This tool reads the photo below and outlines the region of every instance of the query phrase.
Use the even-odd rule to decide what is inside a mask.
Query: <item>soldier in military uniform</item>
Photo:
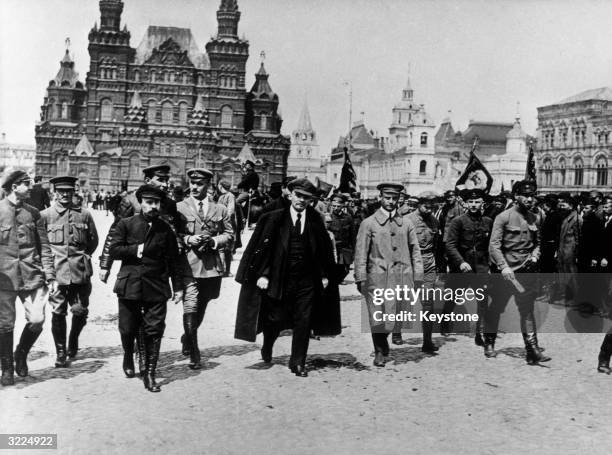
[[[460,203],[457,199],[456,192],[453,190],[449,190],[444,193],[445,203],[436,214],[439,226],[439,230],[441,238],[437,248],[436,260],[437,262],[438,271],[443,274],[447,272],[447,263],[445,243],[448,235],[448,231],[451,221],[456,217],[464,213],[464,211]]]
[[[451,275],[447,287],[484,288],[488,285],[487,275],[489,271],[489,256],[488,252],[489,240],[493,222],[490,218],[482,215],[482,209],[484,201],[485,193],[482,189],[464,190],[461,195],[467,206],[467,212],[452,220],[449,227],[446,245],[446,251]],[[478,301],[478,314],[479,318],[477,322],[475,342],[477,346],[485,346],[482,334],[482,329],[484,322],[487,300]],[[452,312],[455,305],[455,301],[446,301],[443,313],[448,314]],[[443,322],[447,328],[441,328],[441,332],[450,332],[450,324]]]
[[[44,310],[48,292],[55,292],[57,288],[52,252],[49,244],[45,227],[38,210],[24,202],[30,196],[31,178],[24,171],[14,171],[8,175],[2,185],[6,197],[0,201],[0,361],[2,372],[0,383],[5,386],[14,384],[14,371],[21,377],[28,376],[27,356],[31,348],[41,333],[45,316]],[[13,336],[16,314],[15,304],[18,297],[24,306],[27,323],[24,328],[13,356]]]
[[[381,183],[376,187],[380,192],[380,208],[372,215],[363,221],[359,229],[355,251],[355,279],[358,290],[364,296],[369,315],[369,321],[375,353],[374,366],[384,367],[389,353],[388,334],[397,328],[397,322],[382,319],[376,315],[379,310],[386,314],[401,314],[406,302],[395,299],[387,299],[381,304],[376,302],[374,293],[375,289],[395,289],[398,285],[419,288],[423,280],[423,266],[416,229],[408,217],[401,216],[397,211],[398,198],[403,186],[395,183]],[[424,345],[429,351],[432,347]]]
[[[350,266],[353,262],[354,256],[355,237],[354,230],[354,222],[352,216],[345,212],[346,197],[340,193],[336,193],[331,198],[331,220],[329,226],[329,230],[333,233],[337,252],[337,265],[342,266],[344,277],[349,273]]]
[[[185,332],[182,338],[183,346],[183,354],[190,355],[190,369],[201,369],[200,353],[197,338],[197,331],[202,323],[209,300],[219,298],[221,280],[226,270],[219,253],[233,240],[233,230],[227,210],[224,206],[208,200],[207,193],[213,173],[203,167],[187,170],[189,181],[190,196],[177,205],[182,227],[179,233],[185,245],[189,267],[184,267],[183,286],[185,290],[183,324]]]
[[[92,268],[91,257],[98,244],[98,234],[91,214],[85,209],[72,203],[77,178],[68,176],[61,176],[50,179],[56,194],[55,202],[51,206],[40,213],[46,228],[54,259],[58,291],[49,295],[49,302],[52,307],[52,332],[56,348],[56,367],[67,367],[66,356],[74,359],[78,350],[78,338],[87,320],[91,283]],[[66,352],[66,317],[68,305],[73,315],[68,347]]]
[[[151,185],[143,185],[137,190],[135,195],[141,208],[138,214],[119,220],[115,227],[109,250],[111,259],[122,261],[114,288],[119,300],[119,329],[124,351],[123,370],[127,378],[134,377],[133,350],[134,338],[141,327],[143,333],[145,370],[143,378],[145,388],[152,392],[159,392],[160,388],[156,381],[156,370],[162,337],[165,329],[165,320],[168,300],[172,295],[168,280],[171,279],[174,298],[177,303],[183,299],[183,286],[176,235],[168,224],[160,219],[161,201],[168,196],[161,188]]]
[[[534,313],[534,302],[537,295],[537,266],[540,254],[540,236],[536,215],[530,211],[536,191],[535,181],[517,181],[513,186],[515,204],[497,216],[494,222],[489,247],[489,254],[492,265],[498,274],[492,278],[492,304],[487,310],[485,322],[485,350],[489,353],[488,357],[494,357],[494,345],[498,329],[499,319],[510,298],[514,295],[520,316],[520,324],[526,350],[526,360],[529,365],[551,360],[541,352],[538,342]]]
[[[427,196],[423,197],[419,197],[417,209],[406,217],[413,225],[415,229],[419,243],[423,266],[423,289],[434,288],[436,280],[436,262],[435,253],[439,240],[439,226],[437,221],[432,212],[435,207],[433,197]],[[439,348],[432,342],[433,322],[429,321],[422,321],[423,339],[422,351],[428,353],[435,353]],[[429,299],[422,299],[421,303],[424,311],[434,311],[434,302]],[[401,335],[394,334],[396,338],[396,344]]]

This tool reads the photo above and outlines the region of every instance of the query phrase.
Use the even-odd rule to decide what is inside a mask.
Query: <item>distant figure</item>
[[[30,205],[41,211],[49,207],[50,207],[50,200],[48,191],[42,186],[42,176],[34,176],[34,184],[30,190],[30,196],[25,202]]]

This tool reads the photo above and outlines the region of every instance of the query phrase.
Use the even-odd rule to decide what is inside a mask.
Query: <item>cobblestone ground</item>
[[[31,375],[12,387],[0,388],[0,433],[57,433],[59,453],[204,453],[211,454],[316,453],[427,453],[444,454],[577,453],[609,454],[612,441],[609,424],[612,414],[607,398],[612,386],[612,377],[596,373],[595,365],[602,334],[542,334],[540,340],[554,360],[539,367],[525,365],[520,334],[506,334],[497,341],[500,354],[496,359],[485,359],[470,337],[462,335],[433,339],[441,348],[437,356],[424,355],[420,350],[420,334],[408,334],[408,344],[392,350],[390,363],[383,369],[372,367],[370,336],[361,332],[361,312],[354,285],[341,286],[343,335],[311,342],[308,379],[294,377],[287,368],[291,337],[281,337],[276,344],[271,368],[260,361],[259,346],[232,339],[239,286],[231,279],[224,280],[220,299],[211,303],[199,335],[206,363],[201,371],[190,371],[179,347],[182,328],[181,307],[170,305],[158,373],[163,385],[161,394],[147,393],[139,379],[125,379],[121,369],[122,353],[117,329],[116,300],[111,290],[116,270],[106,286],[95,277],[89,322],[83,332],[79,356],[68,369],[55,369],[53,342],[48,322],[29,359]],[[103,238],[108,229],[110,218],[97,211],[95,217]],[[23,313],[20,308],[17,331],[23,326]]]

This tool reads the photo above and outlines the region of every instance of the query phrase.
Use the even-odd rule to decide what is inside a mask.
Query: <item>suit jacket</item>
[[[184,274],[196,278],[208,278],[222,276],[224,272],[224,266],[219,253],[227,244],[233,240],[234,231],[226,208],[222,205],[208,202],[208,210],[203,219],[198,213],[197,199],[190,197],[178,203],[177,208],[181,226],[179,235],[185,246],[189,267],[185,267]],[[210,236],[215,242],[215,247],[204,249],[199,246],[189,246],[189,237],[202,234]]]
[[[64,208],[58,204],[54,204],[53,206],[41,212],[41,216],[46,228],[54,260],[57,281],[59,285],[80,284],[88,283],[92,274],[91,256],[98,246],[98,234],[92,217],[89,211],[78,206]]]
[[[263,308],[261,304],[262,297],[279,300],[283,298],[286,281],[290,230],[292,223],[289,208],[273,211],[262,215],[245,250],[236,275],[236,281],[242,285],[237,309],[235,338],[254,342],[257,333],[261,330],[261,321],[265,320],[265,315],[260,314]],[[333,278],[335,270],[331,241],[320,216],[313,207],[306,207],[307,212],[303,235],[312,261],[312,272],[316,295],[311,320],[311,325],[316,334],[333,335],[341,332],[339,302],[331,302],[319,298],[323,295],[322,278]],[[269,285],[265,293],[256,288],[257,279],[265,275],[269,280]]]
[[[120,298],[134,300],[154,301],[167,300],[172,295],[168,280],[171,278],[174,291],[182,289],[181,270],[178,258],[178,250],[176,237],[169,225],[160,219],[154,219],[150,227],[142,214],[122,219],[117,224],[111,242],[109,250],[111,259],[123,261],[113,290]],[[138,245],[145,243],[141,259],[137,257]]]

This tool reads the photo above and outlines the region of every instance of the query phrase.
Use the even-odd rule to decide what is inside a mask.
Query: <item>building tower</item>
[[[305,98],[297,127],[292,133],[291,138],[291,149],[288,161],[288,174],[308,178],[312,180],[316,177],[323,179],[324,171],[321,167],[322,162],[320,154],[320,150],[316,133],[311,124],[311,119],[306,99]]]

